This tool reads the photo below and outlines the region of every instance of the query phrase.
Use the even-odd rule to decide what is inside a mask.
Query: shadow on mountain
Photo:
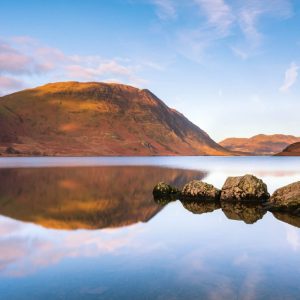
[[[0,169],[0,214],[20,221],[31,222],[53,229],[89,229],[112,228],[130,225],[139,222],[147,222],[161,210],[162,206],[154,202],[152,196],[153,186],[160,181],[165,181],[174,186],[181,187],[190,180],[203,178],[206,174],[199,171],[195,171],[156,167],[111,166],[110,167],[80,167],[58,168]]]
[[[237,203],[229,202],[227,203],[224,201],[221,202],[221,207],[223,212],[227,218],[232,220],[243,221],[247,224],[252,224],[263,218],[267,211],[266,210],[263,206],[258,204],[244,203]]]
[[[275,218],[281,221],[296,227],[300,228],[300,216],[290,214],[286,213],[276,212],[274,212],[272,213]]]
[[[200,214],[209,213],[214,211],[220,208],[220,204],[219,202],[207,201],[195,201],[189,200],[185,201],[181,200],[183,207],[194,214]]]

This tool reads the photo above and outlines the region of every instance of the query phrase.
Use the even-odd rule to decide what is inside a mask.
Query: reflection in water
[[[19,220],[36,223],[48,228],[65,229],[91,229],[126,226],[140,221],[146,222],[161,210],[161,206],[152,201],[152,188],[158,181],[165,181],[175,186],[181,187],[188,181],[196,178],[200,179],[204,177],[204,172],[155,167],[114,167],[91,167],[24,169],[0,169],[0,214]]]
[[[271,213],[279,220],[289,224],[296,227],[300,228],[300,216],[290,214],[286,213],[276,212]]]
[[[220,204],[219,202],[207,201],[194,201],[190,200],[192,201],[181,201],[182,204],[184,208],[191,212],[195,214],[200,214],[212,212],[220,208]]]
[[[266,210],[263,206],[258,204],[244,203],[237,203],[221,201],[221,206],[222,210],[228,219],[234,220],[243,221],[247,224],[252,224],[263,218],[267,211]]]
[[[261,209],[228,204],[219,209],[219,204],[171,201],[164,209],[152,199],[152,187],[161,180],[179,186],[194,178],[202,178],[205,174],[198,171],[193,172],[177,169],[154,167],[95,167],[87,168],[73,167],[69,168],[29,169],[0,169],[0,214],[8,216],[0,216],[0,298],[16,300],[67,299],[192,299],[298,299],[300,292],[300,229],[287,224],[299,225],[297,218],[276,213],[275,216],[288,223],[283,223]],[[297,170],[297,161],[287,164],[288,159],[278,165],[276,160],[270,165],[270,158],[236,159],[216,159],[215,169],[209,165],[214,158],[169,158],[181,162],[181,167],[193,167],[210,171],[206,181],[220,188],[228,175],[251,173],[252,166],[267,174],[274,169]],[[292,177],[275,177],[268,175],[262,178],[273,190],[288,183],[300,180],[300,171]],[[261,221],[249,226],[226,218],[225,214],[231,218],[252,223],[263,216]],[[155,158],[156,164],[164,164],[164,158]],[[74,228],[82,230],[56,230]],[[180,166],[174,163],[171,167]]]

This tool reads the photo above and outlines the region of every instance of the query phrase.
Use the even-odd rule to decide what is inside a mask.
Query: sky
[[[227,137],[249,137],[260,133],[269,134],[279,133],[300,136],[300,81],[298,77],[300,62],[300,1],[294,0],[90,0],[0,0],[0,94],[4,95],[16,91],[58,81],[92,81],[117,82],[149,89],[169,106],[176,109],[209,134],[214,140],[219,141]]]

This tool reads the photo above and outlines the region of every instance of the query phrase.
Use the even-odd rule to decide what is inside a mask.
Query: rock
[[[271,211],[276,211],[287,212],[295,215],[299,215],[300,217],[300,181],[293,183],[278,189],[274,192],[268,203],[270,212]]]
[[[219,202],[209,201],[201,201],[203,202],[197,201],[181,201],[184,208],[191,212],[195,214],[200,214],[212,212],[220,208],[220,204]]]
[[[7,155],[8,154],[20,154],[20,151],[17,150],[12,147],[7,147],[5,151]]]
[[[185,185],[182,190],[181,194],[181,198],[185,199],[186,198],[197,198],[198,200],[217,201],[219,200],[220,196],[220,190],[219,190],[212,185],[201,181],[199,180],[193,180]]]
[[[169,185],[164,182],[160,182],[155,186],[153,190],[153,194],[155,198],[165,198],[161,196],[177,195],[179,192],[180,191],[176,188]]]
[[[263,218],[267,211],[263,205],[255,204],[251,203],[233,202],[222,201],[221,203],[221,207],[223,212],[228,219],[234,220],[243,221],[247,224],[252,224]]]
[[[252,175],[243,175],[245,176],[233,177],[228,177],[225,183],[222,188],[221,195],[221,201],[240,201],[261,202],[266,201],[270,196],[267,190],[266,184],[260,179]]]

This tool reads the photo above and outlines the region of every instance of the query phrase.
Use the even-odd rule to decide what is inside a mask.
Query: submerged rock
[[[300,181],[293,183],[278,189],[274,192],[270,199],[268,203],[269,207],[269,210],[274,211],[288,212],[289,213],[300,216]]]
[[[255,204],[251,203],[231,202],[221,202],[221,207],[223,212],[228,219],[234,220],[243,221],[247,224],[252,224],[263,218],[267,211],[263,205]]]
[[[220,208],[220,204],[219,202],[207,201],[201,201],[203,202],[197,201],[181,201],[182,204],[184,208],[191,212],[195,214],[198,214],[209,213]]]
[[[179,191],[177,188],[173,187],[168,184],[164,182],[160,182],[155,186],[153,190],[153,194],[155,198],[165,198],[161,196],[164,196],[175,195],[179,193]]]
[[[184,199],[185,198],[196,198],[200,200],[217,201],[219,200],[220,196],[220,190],[219,190],[212,185],[201,181],[199,180],[193,180],[185,185],[181,193],[181,197]]]
[[[266,184],[260,179],[252,175],[243,175],[245,176],[233,177],[228,177],[222,188],[221,195],[221,201],[240,201],[261,202],[266,201],[270,196],[267,190]]]

